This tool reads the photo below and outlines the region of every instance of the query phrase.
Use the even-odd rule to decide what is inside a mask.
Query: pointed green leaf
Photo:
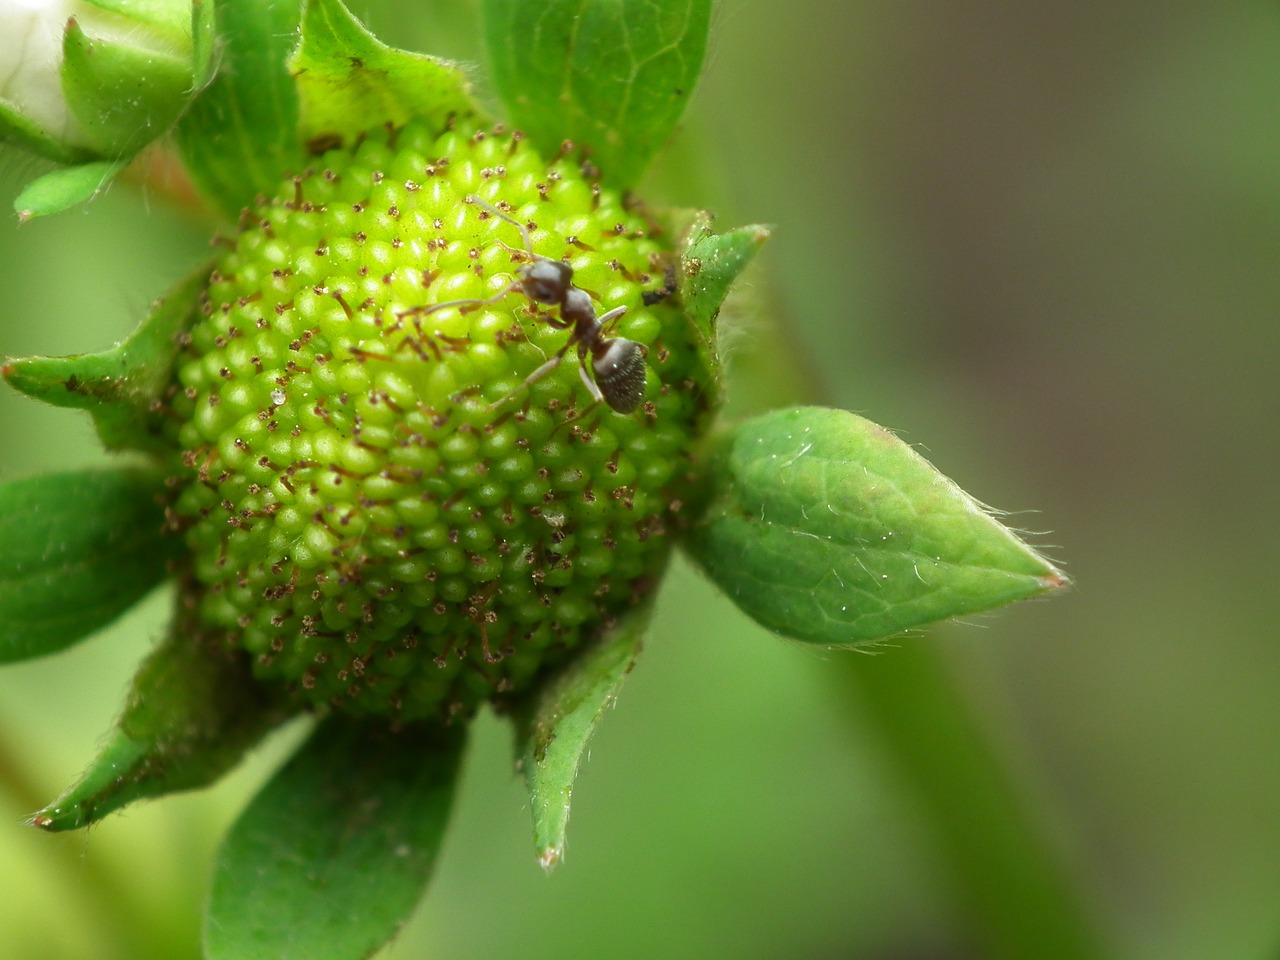
[[[155,472],[133,469],[59,474],[13,481],[0,485],[0,662],[16,661],[58,652],[112,622],[165,577],[167,560],[174,552],[176,538],[164,536],[163,477]]]
[[[136,45],[133,37],[105,39],[87,35],[74,16],[68,22],[63,37],[62,87],[68,106],[91,143],[106,155],[119,158],[130,155],[167,132],[192,94],[191,40],[189,36],[177,47],[166,52],[156,45]]]
[[[153,306],[150,316],[123,343],[100,353],[57,358],[29,358],[10,361],[0,367],[0,373],[14,388],[51,405],[89,410],[103,444],[109,449],[167,453],[173,446],[163,408],[172,382],[173,367],[181,348],[180,339],[198,313],[198,298],[207,283],[210,268],[206,265],[190,275]]]
[[[136,676],[121,719],[97,758],[79,781],[67,793],[32,817],[32,824],[52,832],[85,827],[129,803],[210,784],[235,765],[262,736],[292,713],[279,697],[253,679],[244,652],[228,649],[220,634],[204,634],[181,602],[167,640],[144,661]]]
[[[95,161],[52,171],[30,182],[19,194],[13,203],[19,219],[23,221],[60,212],[91,199],[127,166],[127,160],[114,161]]]
[[[214,7],[219,44],[216,75],[177,124],[178,142],[186,167],[200,188],[228,217],[234,217],[259,194],[272,195],[285,175],[302,167],[306,157],[298,136],[296,91],[285,63],[297,37],[300,0],[223,0]],[[197,43],[197,59],[202,51]]]
[[[555,155],[566,138],[585,150],[606,183],[621,188],[633,187],[679,121],[701,71],[709,24],[711,0],[498,0],[484,0],[485,31],[492,78],[515,125],[527,132],[546,155]]]
[[[389,47],[378,40],[337,0],[308,0],[304,3],[301,42],[288,63],[296,78],[300,105],[300,136],[308,143],[348,140],[383,124],[401,125],[417,117],[443,130],[453,115],[476,112],[462,70],[446,61]]]
[[[707,339],[714,339],[716,318],[733,283],[770,235],[770,227],[758,224],[740,227],[723,234],[713,233],[710,228],[710,218],[702,214],[687,233],[681,254],[677,283],[686,312]]]
[[[677,285],[685,313],[702,337],[702,346],[710,369],[718,369],[719,355],[716,321],[722,305],[734,282],[769,237],[770,229],[762,225],[753,225],[737,228],[724,234],[716,234],[711,231],[711,218],[704,212],[699,212],[685,233],[677,273]]]
[[[437,855],[448,819],[464,738],[462,729],[417,725],[392,733],[386,723],[333,716],[321,723],[301,750],[257,795],[232,828],[219,854],[203,931],[206,960],[355,960],[367,957],[394,935],[422,894]]]
[[[723,442],[709,469],[710,504],[688,535],[687,548],[710,576],[742,609],[766,627],[793,638],[830,645],[867,642],[945,617],[976,612],[1065,586],[1065,576],[889,431],[850,413],[821,408],[795,408],[771,413],[737,426]]]
[[[518,767],[523,771],[530,794],[536,849],[540,865],[549,870],[562,860],[572,789],[588,739],[616,696],[619,687],[638,656],[652,604],[637,607],[605,633],[601,639],[540,688],[536,696],[516,712]]]

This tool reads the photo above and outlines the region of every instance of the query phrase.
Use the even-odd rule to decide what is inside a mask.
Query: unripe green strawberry
[[[671,241],[616,193],[594,186],[568,158],[548,163],[516,134],[456,129],[438,137],[412,124],[330,153],[250,213],[210,280],[204,315],[191,332],[176,399],[184,472],[176,512],[192,551],[199,618],[253,654],[259,676],[281,682],[301,700],[359,713],[445,719],[521,689],[654,588],[688,483],[687,450],[706,413],[709,377],[695,331],[670,297]],[[574,332],[555,327],[557,307],[533,303],[516,283],[531,262],[519,229],[495,209],[526,225],[536,255],[571,264],[573,284],[591,293],[597,314],[625,305],[627,313],[602,334],[645,345],[646,384],[639,408],[626,415],[592,400],[573,345],[560,365],[525,387],[525,380],[566,345]],[[493,302],[423,310],[429,304],[493,298]]]

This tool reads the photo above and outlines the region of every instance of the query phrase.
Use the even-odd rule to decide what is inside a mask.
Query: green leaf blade
[[[744,611],[774,631],[800,640],[837,646],[869,642],[942,618],[978,612],[1065,586],[1067,578],[892,433],[852,414],[818,408],[798,408],[771,413],[738,426],[713,463],[711,501],[686,542],[691,555]]]
[[[536,4],[518,0],[486,0],[483,8],[492,77],[514,123],[530,135],[544,154],[554,155],[566,139],[585,149],[606,183],[621,188],[633,187],[678,123],[701,72],[710,20],[711,0],[552,0]]]
[[[587,743],[637,659],[652,606],[645,603],[607,631],[599,641],[541,686],[536,696],[516,712],[518,765],[526,779],[534,822],[534,837],[539,863],[548,871],[563,859],[572,789]]]
[[[167,560],[175,553],[176,538],[164,535],[163,476],[148,470],[117,470],[77,472],[19,480],[0,485],[0,662],[13,662],[58,652],[107,625],[144,596],[167,575]]]
[[[296,79],[300,104],[300,135],[305,143],[352,140],[369,129],[385,124],[402,125],[412,119],[421,119],[443,131],[454,115],[479,112],[471,98],[463,72],[457,66],[433,57],[395,49],[380,42],[337,0],[309,0],[304,4],[301,39],[288,64]]]
[[[250,803],[226,837],[217,862],[204,931],[206,960],[355,960],[369,956],[392,937],[417,902],[433,868],[447,822],[464,742],[462,730],[419,725],[392,734],[384,722],[363,722],[334,715],[320,724],[307,742]]]

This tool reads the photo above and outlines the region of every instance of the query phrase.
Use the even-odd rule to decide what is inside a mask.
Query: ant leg
[[[605,398],[597,384],[587,372],[587,365],[585,356],[582,356],[578,367],[581,379],[596,403],[605,402]]]
[[[402,318],[412,315],[428,315],[441,310],[452,307],[463,308],[463,312],[469,312],[464,308],[474,309],[499,302],[520,285],[521,281],[516,279],[490,297],[481,299],[466,299],[447,301],[426,305],[419,305],[397,313],[397,318]]]
[[[524,389],[530,386],[558,367],[562,361],[566,352],[572,344],[571,340],[553,356],[535,370],[524,380],[522,384],[500,399],[489,406],[490,411],[496,409]]]
[[[594,400],[580,411],[558,423],[552,432],[552,436],[562,428],[566,428],[577,422],[581,421],[588,416],[600,406],[600,401]]]
[[[563,427],[567,427],[589,415],[603,403],[607,403],[604,396],[596,383],[587,373],[587,350],[583,344],[579,342],[578,347],[579,366],[578,366],[580,378],[593,398],[592,402],[579,412],[558,423],[552,432],[552,436]]]
[[[610,310],[598,318],[597,325],[602,334],[606,326],[616,321],[628,311],[627,306],[623,305]]]

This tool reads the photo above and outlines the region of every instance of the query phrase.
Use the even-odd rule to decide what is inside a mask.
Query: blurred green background
[[[787,400],[795,385],[753,353],[777,314],[810,391],[896,429],[967,489],[1037,536],[1078,580],[1071,594],[909,636],[875,657],[810,649],[766,636],[683,565],[669,582],[645,657],[594,742],[576,793],[567,862],[548,879],[535,864],[523,790],[511,767],[507,729],[490,716],[478,722],[451,831],[430,894],[388,958],[850,958],[942,960],[985,956],[920,802],[852,698],[851,673],[884,670],[914,647],[945,658],[1118,955],[1137,960],[1274,959],[1280,951],[1280,654],[1276,651],[1280,498],[1276,496],[1280,311],[1280,7],[1273,3],[1082,0],[1068,4],[727,0],[719,8],[707,74],[680,138],[650,181],[654,197],[715,208],[725,225],[762,220],[778,227],[739,309],[734,401],[743,409]],[[42,837],[19,822],[82,770],[118,708],[132,667],[162,630],[166,599],[159,595],[118,627],[64,655],[0,671],[0,956],[21,960],[194,958],[211,851],[224,827],[300,732],[286,731],[218,788],[133,808],[81,834]],[[84,210],[0,231],[0,355],[61,354],[103,348],[129,331],[149,301],[206,253],[208,228],[121,184]],[[40,406],[0,392],[0,478],[101,462],[84,417]],[[472,3],[427,3],[412,16],[392,1],[357,8],[387,41],[479,62]],[[3,154],[3,208],[35,168]]]

